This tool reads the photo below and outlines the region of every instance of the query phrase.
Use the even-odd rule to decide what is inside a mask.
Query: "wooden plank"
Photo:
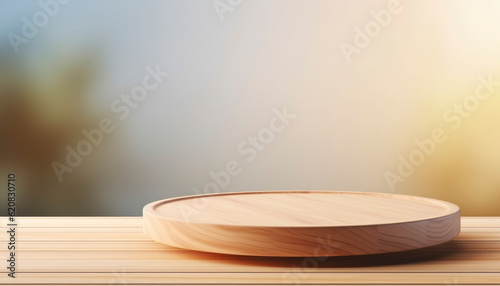
[[[142,228],[142,217],[17,217],[16,220],[18,227],[26,228],[35,227],[39,227],[52,228],[50,227],[61,228],[65,227],[74,228],[88,228],[103,227],[107,228],[112,227],[119,227]],[[461,217],[461,228],[488,228],[493,227],[500,228],[500,219],[497,217]],[[6,227],[8,222],[7,217],[0,217],[0,227]]]
[[[187,275],[183,273],[131,273],[119,269],[112,273],[19,273],[15,282],[19,284],[36,284],[75,283],[75,281],[82,284],[126,284],[130,285],[139,284],[161,284],[167,282],[171,284],[196,284],[206,280],[215,285],[228,284],[239,284],[249,280],[253,284],[297,284],[360,285],[373,285],[412,284],[445,284],[455,285],[480,283],[481,285],[492,284],[500,284],[500,273],[430,273],[423,275],[419,273],[377,273],[310,273],[306,272],[264,273],[191,273]],[[2,278],[0,283],[11,282],[6,278]]]
[[[16,220],[18,227],[26,228],[35,227],[45,227],[47,228],[54,227],[58,228],[63,227],[75,228],[100,227],[108,228],[121,227],[125,227],[142,228],[142,217],[17,217]],[[0,217],[0,226],[6,226],[10,223],[6,217]]]
[[[140,231],[116,233],[114,232],[103,232],[89,233],[82,231],[54,232],[23,233],[22,229],[18,230],[17,241],[20,243],[26,242],[45,241],[61,242],[74,241],[86,242],[87,241],[118,241],[122,242],[127,241],[148,242],[153,240],[148,238]],[[490,232],[465,232],[456,237],[453,241],[500,241],[500,232],[496,231]],[[5,229],[3,229],[0,238],[5,239],[6,237]]]
[[[154,251],[169,251],[184,252],[185,250],[165,245],[152,241],[123,241],[119,242],[115,241],[88,241],[84,243],[73,241],[45,241],[24,241],[20,246],[23,252],[29,252],[38,251],[47,252],[82,251],[99,251],[110,252],[117,251],[134,252],[139,251],[143,252]],[[418,253],[431,252],[441,249],[458,249],[460,246],[460,251],[464,252],[481,250],[492,251],[500,251],[500,241],[486,241],[462,240],[458,246],[454,241],[428,248],[421,249]],[[0,249],[0,253],[7,253],[7,249]]]
[[[483,216],[485,217],[462,217],[461,220],[461,227],[466,227],[464,228],[471,227],[477,228],[486,227],[500,227],[500,221],[499,217],[487,217]]]
[[[447,252],[443,250],[435,253],[400,253],[377,255],[368,257],[364,256],[345,257],[341,259],[335,258],[329,258],[323,261],[318,258],[266,258],[220,255],[207,253],[183,251],[175,252],[168,251],[160,253],[154,252],[115,252],[111,253],[93,252],[33,252],[18,252],[19,271],[38,272],[50,271],[67,272],[82,271],[86,272],[101,271],[108,269],[117,269],[125,267],[131,271],[184,271],[218,272],[222,269],[229,271],[252,272],[286,271],[291,268],[298,267],[307,267],[312,264],[318,264],[318,267],[310,271],[378,271],[382,270],[392,272],[454,272],[459,271],[468,272],[490,272],[500,270],[500,252],[484,251],[480,253],[468,252]]]
[[[139,233],[144,233],[143,227],[116,227],[112,228],[102,227],[18,227],[16,228],[24,233],[67,233],[71,232],[88,233],[128,233],[132,232]],[[461,233],[471,233],[494,232],[500,233],[500,227],[479,227],[475,228],[467,227],[461,227]],[[2,226],[0,229],[3,230],[7,230],[9,227]]]

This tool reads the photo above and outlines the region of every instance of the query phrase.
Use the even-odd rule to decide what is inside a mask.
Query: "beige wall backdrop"
[[[66,4],[49,0],[42,0],[43,5],[35,1],[2,1],[0,12],[0,132],[0,169],[2,181],[13,171],[18,177],[19,214],[28,215],[140,215],[142,206],[153,200],[197,193],[286,189],[313,189],[404,193],[443,199],[458,204],[466,215],[500,215],[500,30],[500,1],[346,1],[231,0],[184,1],[70,1]],[[109,120],[115,129],[94,139],[100,141],[72,167],[67,160],[68,153],[88,138],[81,131],[95,130],[103,119]],[[127,104],[128,95],[141,89],[145,77],[152,74],[151,70],[160,70],[158,84],[139,99]],[[226,173],[228,162],[238,167],[235,174]],[[47,23],[38,26],[43,13],[48,14]],[[1,195],[1,209],[5,209],[7,195]],[[30,25],[35,25],[35,32],[24,36]]]

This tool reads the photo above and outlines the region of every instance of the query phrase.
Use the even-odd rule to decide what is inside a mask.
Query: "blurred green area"
[[[56,58],[42,69],[37,70],[21,57],[7,56],[10,52],[0,52],[0,133],[3,137],[0,141],[0,177],[4,180],[9,172],[16,172],[18,188],[18,215],[82,215],[92,213],[92,199],[89,195],[89,189],[92,185],[92,177],[88,163],[82,165],[76,176],[69,176],[62,182],[58,182],[52,167],[54,161],[64,162],[66,146],[76,144],[81,138],[81,130],[91,128],[100,119],[89,104],[89,91],[95,78],[99,57],[92,51],[73,51],[69,56]],[[6,204],[1,204],[0,211],[5,213]]]

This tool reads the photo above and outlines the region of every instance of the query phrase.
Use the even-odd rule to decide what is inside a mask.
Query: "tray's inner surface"
[[[296,191],[288,192],[243,193],[220,194],[212,196],[186,198],[168,201],[159,204],[154,207],[155,212],[170,219],[182,221],[186,219],[186,213],[190,211],[189,222],[194,223],[253,226],[334,226],[369,225],[395,223],[428,219],[445,215],[455,212],[454,205],[432,199],[386,194],[372,193],[326,192],[306,192]]]

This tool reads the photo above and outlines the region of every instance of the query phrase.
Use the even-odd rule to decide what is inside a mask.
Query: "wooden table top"
[[[16,278],[10,278],[5,266],[1,268],[0,285],[214,285],[417,285],[500,285],[500,217],[463,217],[461,234],[450,242],[437,246],[405,252],[362,256],[293,258],[230,256],[178,249],[157,243],[146,237],[142,228],[142,217],[18,217],[17,221],[16,252],[17,261]],[[10,256],[7,247],[7,220],[4,216],[0,221],[2,226],[0,247],[1,259],[5,261]]]

